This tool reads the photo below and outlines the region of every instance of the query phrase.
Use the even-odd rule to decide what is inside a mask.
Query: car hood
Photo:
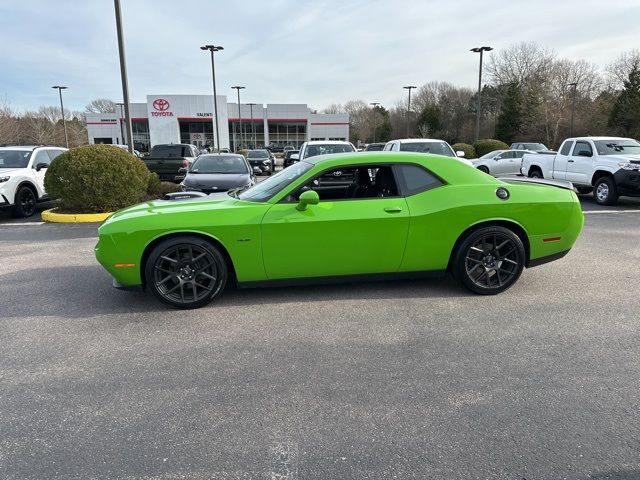
[[[640,155],[628,154],[618,154],[614,155],[608,155],[599,157],[602,160],[606,160],[615,161],[623,163],[640,163]]]
[[[28,169],[22,168],[0,168],[0,177],[5,176],[9,176],[13,174],[18,174],[23,172]]]
[[[250,183],[250,177],[248,173],[243,174],[187,174],[182,183],[186,186],[197,188],[228,190],[232,188],[243,187]]]

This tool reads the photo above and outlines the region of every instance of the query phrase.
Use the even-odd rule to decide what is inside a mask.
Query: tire
[[[576,187],[576,189],[578,192],[578,194],[588,194],[592,192],[593,191],[593,187]]]
[[[36,212],[36,207],[37,197],[32,188],[25,186],[18,188],[14,199],[13,216],[18,218],[23,217],[30,217]]]
[[[199,237],[187,235],[183,235],[164,240],[154,247],[147,259],[145,266],[145,282],[146,286],[158,300],[173,307],[183,309],[192,309],[201,307],[209,303],[220,295],[224,289],[228,278],[228,267],[227,262],[217,247]]]
[[[489,169],[485,166],[480,166],[478,167],[476,168],[484,173],[489,174]]]
[[[499,226],[491,226],[472,231],[465,236],[460,243],[454,255],[452,267],[452,272],[454,276],[461,284],[474,293],[485,295],[495,295],[511,287],[518,279],[525,265],[526,259],[526,253],[521,239],[512,231],[507,228]]]
[[[596,202],[601,205],[613,205],[617,203],[618,195],[616,185],[612,177],[604,176],[597,179],[594,185],[594,198]]]
[[[540,170],[536,169],[532,170],[530,170],[528,177],[531,178],[544,178],[542,173]]]

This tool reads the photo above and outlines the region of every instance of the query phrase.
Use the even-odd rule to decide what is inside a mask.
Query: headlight
[[[271,160],[264,160],[263,163],[265,165],[269,165],[270,161]]]
[[[8,176],[3,176],[5,177],[0,177],[0,183],[6,182],[12,177]]]
[[[632,163],[619,163],[618,166],[623,169],[626,170],[640,170],[640,164]],[[0,179],[0,183],[2,181],[1,177]]]

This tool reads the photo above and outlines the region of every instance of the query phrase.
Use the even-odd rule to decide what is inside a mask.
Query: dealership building
[[[217,101],[220,148],[257,148],[267,145],[274,145],[299,147],[303,142],[310,140],[349,140],[349,116],[345,114],[320,114],[312,112],[306,104],[241,104],[239,113],[237,103],[228,103],[226,96],[217,95]],[[171,143],[190,143],[202,147],[215,145],[215,129],[213,95],[147,95],[147,103],[131,103],[130,108],[134,146],[139,150],[146,151],[153,145]],[[124,124],[124,113],[120,104],[117,113],[85,114],[90,144],[127,144]]]

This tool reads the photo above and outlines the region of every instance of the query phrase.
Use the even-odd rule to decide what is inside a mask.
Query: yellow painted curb
[[[86,214],[64,214],[55,212],[56,208],[46,210],[41,213],[42,220],[46,222],[61,223],[89,223],[102,222],[111,216],[113,212],[106,213]]]

